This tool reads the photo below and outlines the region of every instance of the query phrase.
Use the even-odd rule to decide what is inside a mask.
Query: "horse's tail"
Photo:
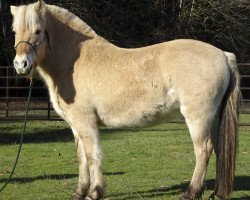
[[[236,155],[238,140],[238,123],[240,104],[241,100],[240,83],[240,78],[239,73],[237,68],[236,59],[235,55],[231,53],[225,52],[228,62],[230,73],[230,80],[228,88],[223,100],[220,126],[218,138],[217,149],[217,161],[216,178],[215,195],[224,199],[229,197],[229,195],[233,188],[235,172]]]

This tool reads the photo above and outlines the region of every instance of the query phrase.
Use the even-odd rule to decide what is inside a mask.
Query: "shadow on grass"
[[[42,130],[36,129],[31,132],[30,130],[24,137],[24,143],[35,143],[56,142],[66,142],[71,141],[73,142],[74,140],[72,132],[70,128],[63,128],[65,129],[60,129]],[[0,144],[12,144],[19,143],[21,135],[22,127],[21,129],[16,131],[16,133],[9,133],[9,128],[3,128],[1,129],[0,140]],[[102,135],[114,133],[131,132],[137,132],[141,130],[139,129],[118,129],[106,128],[102,128],[100,129],[101,135]],[[145,132],[150,131],[162,132],[173,131],[184,130],[184,128],[170,129],[164,129],[158,128],[160,129],[154,128],[150,128],[146,129],[142,129],[141,131]]]
[[[144,198],[151,198],[168,195],[181,195],[188,187],[189,183],[182,183],[168,187],[163,187],[161,188],[144,191],[140,191],[131,193],[118,193],[105,197],[116,198],[122,200]],[[248,176],[238,176],[240,177],[236,177],[234,191],[249,191],[250,187],[249,183],[250,181],[250,177]],[[214,178],[206,181],[206,190],[213,190],[214,188],[215,182]],[[250,198],[247,194],[246,196],[238,198],[230,198],[233,200],[245,200]]]
[[[42,131],[35,130],[34,133],[29,133],[24,135],[24,143],[35,143],[54,142],[60,141],[62,142],[73,141],[73,135],[71,131],[72,130],[65,128],[67,129],[53,130],[40,130]],[[6,131],[2,130],[1,134],[0,135],[0,144],[8,144],[19,143],[21,135],[21,130],[20,133],[12,133],[10,134]]]
[[[156,189],[153,189],[145,191],[141,191],[130,193],[117,193],[110,195],[105,196],[108,198],[113,198],[121,200],[132,199],[138,199],[138,197],[142,198],[151,198],[163,196],[168,195],[166,196],[173,195],[181,195],[181,193],[185,191],[188,187],[189,183],[185,182],[168,187],[164,187]],[[78,174],[52,174],[50,175],[43,175],[34,177],[16,178],[11,179],[10,183],[20,183],[18,184],[30,183],[35,181],[44,180],[42,181],[51,180],[62,180],[76,178],[78,177]],[[249,184],[250,180],[250,176],[240,176],[235,178],[235,186],[234,191],[248,191],[250,190],[250,186]],[[206,190],[213,190],[214,188],[215,182],[214,178],[206,181]],[[107,172],[103,174],[106,176],[112,176],[121,175],[125,174],[125,172]],[[233,200],[244,200],[249,199],[249,196],[243,196],[245,197],[235,198],[230,198]],[[1,178],[0,183],[4,183],[8,179],[2,179]]]
[[[78,177],[78,174],[51,174],[49,175],[44,175],[32,177],[22,177],[13,178],[9,181],[12,183],[21,183],[19,184],[26,183],[30,183],[35,181],[44,180],[63,180],[70,179]],[[121,175],[125,174],[125,172],[107,172],[103,174],[106,176],[110,176]],[[3,178],[5,179],[0,179],[0,183],[5,183],[7,180],[7,178]]]

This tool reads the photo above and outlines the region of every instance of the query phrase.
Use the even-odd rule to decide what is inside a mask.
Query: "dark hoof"
[[[189,191],[186,191],[182,196],[180,199],[181,200],[193,200],[194,199],[190,193]]]
[[[82,190],[77,189],[73,194],[72,196],[72,200],[85,200],[87,195],[87,191],[89,190],[85,189],[80,189]]]
[[[192,198],[187,197],[183,196],[178,199],[180,200],[192,200]]]
[[[196,194],[191,192],[190,190],[187,190],[182,196],[180,199],[181,200],[201,200],[202,198],[202,193],[200,192]]]
[[[100,187],[101,186],[96,186],[95,188],[89,191],[88,198],[90,198],[92,200],[97,200],[101,198],[102,197],[103,197],[104,192],[104,188]]]
[[[209,200],[215,200],[215,196],[216,197],[214,192],[209,196]]]
[[[72,200],[85,200],[85,197],[84,196],[80,194],[75,192],[72,196]]]

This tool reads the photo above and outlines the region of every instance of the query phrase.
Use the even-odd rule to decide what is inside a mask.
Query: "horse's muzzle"
[[[21,58],[17,56],[16,57],[14,60],[14,66],[16,70],[17,73],[20,74],[26,75],[30,73],[32,68],[32,63],[30,62],[30,58],[29,60],[26,56],[23,58]]]

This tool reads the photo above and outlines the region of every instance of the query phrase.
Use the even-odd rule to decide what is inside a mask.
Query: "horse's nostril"
[[[24,62],[24,68],[26,68],[28,64],[26,60]]]

